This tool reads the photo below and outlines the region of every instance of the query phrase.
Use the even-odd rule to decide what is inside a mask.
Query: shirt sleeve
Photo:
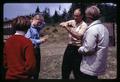
[[[77,31],[73,28],[70,29],[72,33],[72,35],[73,33],[76,38],[77,36],[77,39],[82,39],[82,38],[84,34],[87,29],[87,24],[84,24],[80,25],[80,27],[76,29],[80,29]]]
[[[25,50],[25,57],[26,61],[25,64],[26,68],[26,72],[29,74],[33,74],[35,71],[36,67],[36,63],[35,54],[33,46],[31,42],[28,42],[26,47]]]
[[[86,33],[88,34],[85,35],[84,43],[83,41],[83,46],[82,46],[78,49],[78,53],[79,52],[86,55],[89,54],[89,55],[94,53],[95,51],[96,45],[97,35],[94,30],[88,30],[90,31]]]
[[[30,39],[31,40],[33,44],[40,44],[41,42],[41,40],[39,39],[33,39],[32,37],[32,33],[31,35],[30,28],[25,35],[25,37]]]
[[[69,25],[72,25],[74,28],[75,25],[74,20],[70,20],[68,21],[65,22]]]
[[[85,23],[84,26],[83,24],[78,32],[78,36],[79,35],[83,36],[85,32],[87,29],[87,25]]]

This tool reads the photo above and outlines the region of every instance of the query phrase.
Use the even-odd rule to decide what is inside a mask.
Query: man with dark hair
[[[82,18],[83,18],[83,15],[81,11],[79,10],[81,9],[76,9],[74,12],[74,16],[73,14],[74,20],[68,20],[70,21],[60,23],[60,25],[68,31],[69,35],[69,39],[70,39],[67,47],[64,54],[62,66],[62,79],[69,79],[69,77],[72,70],[75,78],[75,79],[79,79],[80,75],[79,77],[80,73],[79,75],[80,71],[80,64],[82,56],[80,54],[79,56],[78,49],[81,45],[82,37],[87,28],[87,24],[84,22]]]
[[[31,41],[24,36],[26,31],[29,27],[30,23],[30,20],[27,20],[26,17],[22,16],[15,18],[12,23],[12,27],[15,28],[16,32],[14,35],[7,39],[7,40],[4,47],[4,68],[6,69],[5,78],[6,79],[31,79],[31,76],[33,76],[36,68],[36,61],[33,45]]]
[[[107,51],[108,47],[109,39],[109,33],[107,29],[101,22],[99,19],[100,15],[100,11],[98,7],[94,6],[91,6],[86,9],[85,13],[87,20],[88,24],[89,24],[88,28],[83,37],[83,44],[78,50],[81,56],[82,53],[82,59],[80,67],[80,72],[81,70],[80,77],[82,79],[97,79],[97,76],[103,74],[105,72],[106,66]]]

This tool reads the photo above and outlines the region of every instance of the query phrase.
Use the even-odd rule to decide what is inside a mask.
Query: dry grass
[[[65,49],[67,45],[68,39],[68,35],[66,31],[64,29],[57,26],[51,27],[49,26],[45,28],[43,32],[44,32],[44,33],[49,35],[49,37],[48,41],[42,44],[41,45],[41,70],[39,79],[61,79],[61,68],[62,60]],[[115,79],[117,76],[117,63],[116,56],[117,58],[116,53],[116,47],[109,47],[109,51],[107,61],[107,69],[105,74],[100,76],[99,75],[99,79]],[[74,78],[71,73],[71,79],[75,79]]]

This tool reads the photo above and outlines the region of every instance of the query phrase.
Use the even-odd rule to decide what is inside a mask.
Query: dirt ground
[[[44,32],[44,33],[49,35],[49,37],[48,41],[42,44],[41,45],[41,67],[39,77],[39,79],[61,79],[61,66],[64,52],[67,45],[67,43],[69,39],[68,40],[68,35],[66,31],[64,29],[57,26],[52,26],[54,27],[46,27],[43,32]],[[117,52],[116,54],[116,48],[115,46],[113,47],[109,47],[107,62],[107,69],[105,74],[100,76],[99,75],[99,79],[115,79],[117,76],[117,58],[116,60],[117,54],[116,56]],[[72,74],[71,72],[70,79],[74,79],[73,75]]]

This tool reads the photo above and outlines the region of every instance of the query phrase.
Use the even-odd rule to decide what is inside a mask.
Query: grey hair
[[[100,9],[96,6],[91,6],[87,8],[85,12],[87,14],[95,20],[99,18],[100,16]]]

